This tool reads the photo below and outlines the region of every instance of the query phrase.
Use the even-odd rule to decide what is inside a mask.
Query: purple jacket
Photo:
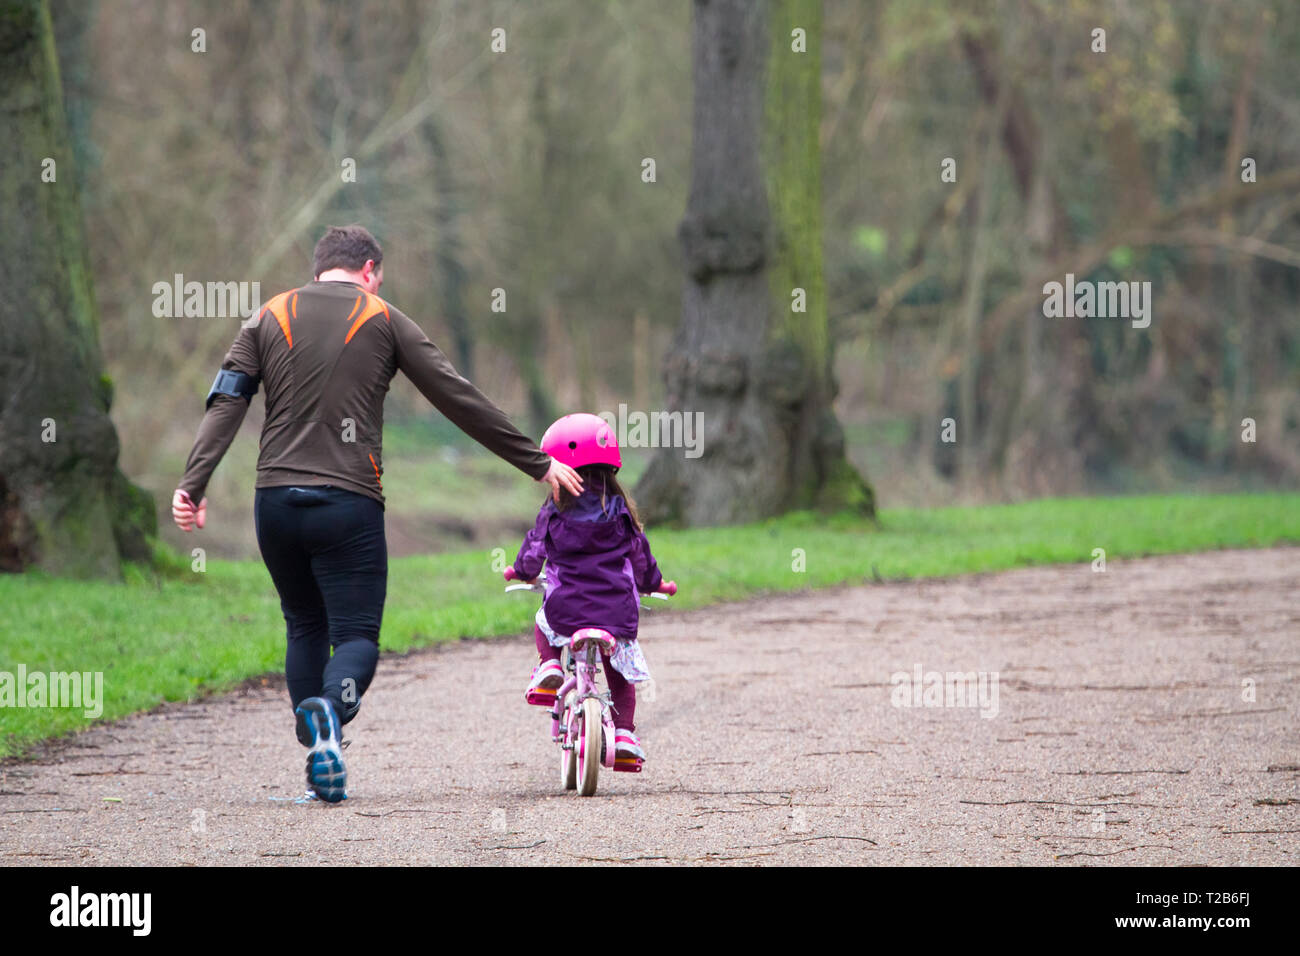
[[[644,534],[636,529],[622,496],[609,496],[602,512],[600,492],[589,487],[562,513],[549,498],[543,506],[533,529],[527,533],[513,565],[516,571],[525,581],[537,577],[546,562],[544,610],[548,624],[557,634],[568,635],[585,626],[599,627],[622,639],[636,638],[640,611],[637,591],[652,592],[662,584],[662,576]]]

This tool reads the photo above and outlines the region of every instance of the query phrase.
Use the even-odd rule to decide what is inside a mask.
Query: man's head
[[[382,261],[383,252],[373,235],[362,226],[356,224],[342,227],[330,227],[316,245],[314,253],[314,277],[321,281],[353,281],[372,294],[377,293],[383,279]]]

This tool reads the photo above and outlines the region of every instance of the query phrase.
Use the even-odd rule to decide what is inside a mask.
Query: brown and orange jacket
[[[440,412],[474,439],[536,480],[545,475],[551,459],[512,425],[504,413],[456,371],[415,322],[387,302],[350,282],[315,282],[276,296],[263,306],[257,319],[242,329],[221,366],[259,379],[265,391],[266,415],[262,430],[256,487],[329,484],[382,500],[382,433],[384,400],[396,371],[402,371]],[[179,487],[197,503],[244,418],[250,401],[240,396],[217,394],[206,412]]]

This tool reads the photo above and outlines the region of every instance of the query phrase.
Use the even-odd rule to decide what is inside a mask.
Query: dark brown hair
[[[584,490],[593,486],[600,488],[602,511],[606,506],[607,498],[614,495],[621,496],[624,500],[636,530],[642,532],[643,528],[633,499],[621,486],[611,466],[600,464],[583,466],[576,469],[584,484]],[[563,511],[572,505],[576,497],[561,485],[558,510]]]
[[[331,269],[340,268],[355,272],[360,271],[368,260],[374,260],[376,271],[382,264],[383,252],[373,235],[362,226],[355,224],[342,227],[330,226],[315,246],[313,268],[314,278]]]

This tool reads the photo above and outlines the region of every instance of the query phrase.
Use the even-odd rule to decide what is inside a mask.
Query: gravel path
[[[724,862],[743,864],[1294,864],[1300,861],[1300,606],[1300,548],[1112,561],[1104,574],[1083,564],[945,580],[848,588],[747,602],[694,612],[646,614],[641,639],[658,684],[638,707],[638,726],[651,758],[641,775],[604,773],[593,799],[562,792],[542,710],[523,705],[521,692],[534,656],[530,637],[463,642],[402,657],[385,657],[359,719],[347,728],[351,799],[338,806],[300,805],[303,759],[282,687],[257,688],[92,729],[30,761],[0,764],[0,862],[7,864],[534,864],[581,861]],[[984,706],[893,706],[892,674],[925,673],[986,672]]]

